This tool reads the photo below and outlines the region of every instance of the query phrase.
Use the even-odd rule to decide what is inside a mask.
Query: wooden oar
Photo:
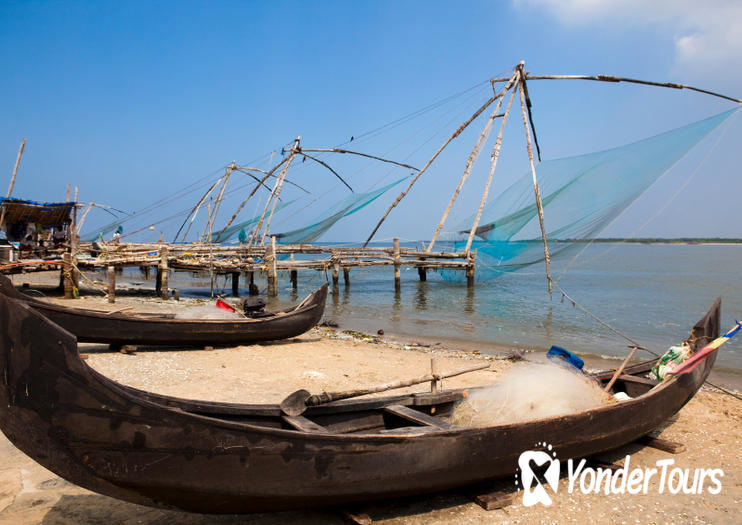
[[[318,395],[313,395],[305,390],[299,390],[286,397],[280,404],[281,411],[290,416],[297,416],[303,414],[308,407],[315,406],[333,401],[366,395],[409,386],[413,385],[456,376],[475,371],[489,368],[489,363],[482,363],[477,365],[438,374],[428,374],[411,379],[387,383],[368,388],[336,392],[324,392]]]

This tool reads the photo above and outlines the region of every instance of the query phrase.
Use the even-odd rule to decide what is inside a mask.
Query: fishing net
[[[451,421],[455,426],[470,426],[513,423],[564,415],[598,407],[612,402],[611,397],[602,391],[596,382],[570,366],[551,362],[542,363],[527,362],[516,364],[494,385],[470,393],[468,397],[455,406]]]
[[[594,239],[633,202],[691,149],[732,114],[736,109],[630,144],[600,152],[541,162],[537,168],[551,258],[558,258],[580,247],[579,241]],[[477,249],[477,279],[487,279],[543,261],[544,255],[530,170],[485,207],[471,249]],[[454,231],[445,234],[442,248],[453,251],[463,251],[474,219],[473,215],[455,227]],[[461,272],[442,270],[443,278],[450,280],[461,280]]]
[[[245,229],[257,223],[260,219],[260,213],[249,220],[234,224],[218,232],[213,233],[211,237],[212,243],[229,241],[236,233],[240,236],[240,241],[243,242],[249,238],[250,236]],[[283,202],[277,204],[274,214],[296,201],[297,200],[291,200],[293,201]],[[244,231],[244,235],[241,234]]]
[[[407,178],[405,177],[376,190],[365,193],[353,193],[331,207],[322,214],[314,219],[310,225],[283,233],[273,234],[278,242],[284,244],[295,244],[310,243],[317,239],[326,232],[340,220],[360,210],[371,203],[387,191]]]

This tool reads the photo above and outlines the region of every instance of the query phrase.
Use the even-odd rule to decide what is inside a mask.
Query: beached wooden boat
[[[297,336],[307,331],[319,322],[324,312],[328,286],[324,284],[296,306],[280,312],[263,314],[254,318],[219,320],[198,320],[178,319],[172,314],[160,314],[109,312],[62,306],[28,296],[16,290],[9,279],[0,275],[0,300],[9,297],[27,303],[46,317],[73,334],[81,342],[107,343],[117,345],[197,345],[204,346],[235,345],[283,339]]]
[[[234,513],[332,505],[434,491],[514,474],[519,455],[539,442],[551,443],[561,460],[593,455],[629,443],[655,429],[691,399],[711,371],[716,353],[709,354],[693,371],[658,384],[644,377],[652,362],[628,368],[614,385],[614,391],[626,391],[634,399],[564,416],[519,423],[454,429],[446,420],[454,403],[462,398],[462,390],[339,401],[308,408],[302,416],[283,415],[279,405],[247,405],[185,400],[148,393],[118,384],[91,369],[78,355],[76,338],[26,304],[12,299],[0,302],[0,428],[17,447],[45,467],[72,482],[93,491],[140,504],[174,507],[204,513]],[[719,302],[694,329],[699,346],[718,336]],[[612,373],[596,375],[600,382],[607,382]]]

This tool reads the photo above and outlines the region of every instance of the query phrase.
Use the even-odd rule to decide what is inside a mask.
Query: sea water
[[[338,290],[328,296],[325,318],[335,321],[344,329],[404,335],[413,340],[417,337],[430,341],[458,341],[460,346],[469,344],[485,353],[503,347],[547,349],[554,344],[578,353],[622,357],[628,354],[628,341],[600,324],[575,306],[557,290],[549,298],[543,264],[538,264],[467,288],[465,282],[448,282],[430,270],[426,282],[420,282],[416,269],[402,269],[401,289],[395,293],[392,267],[357,268],[350,271],[350,286],[345,286],[341,274]],[[567,294],[606,324],[657,353],[662,353],[688,336],[690,328],[704,315],[717,296],[722,296],[722,331],[732,328],[736,318],[742,318],[742,245],[634,244],[592,244],[574,261],[552,261],[552,275]],[[268,302],[268,308],[283,307],[302,298],[332,276],[319,272],[300,272],[297,292],[293,291],[287,274],[279,276],[279,297]],[[179,289],[181,295],[209,295],[209,276],[195,278],[185,271],[170,276],[170,287]],[[742,340],[741,336],[721,347],[716,366],[742,370]],[[216,292],[228,295],[231,291],[231,278],[221,276],[216,279]],[[261,292],[265,293],[264,277],[255,277]],[[246,284],[240,279],[241,294],[246,293]]]

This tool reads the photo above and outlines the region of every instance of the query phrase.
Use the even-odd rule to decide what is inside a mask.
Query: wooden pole
[[[491,162],[489,174],[487,179],[478,210],[467,240],[465,251],[467,254],[471,248],[475,233],[481,219],[482,213],[487,200],[488,194],[498,161],[501,148],[503,135],[513,101],[517,90],[513,89],[501,123],[500,129],[493,148],[493,152],[491,158]]]
[[[75,289],[73,279],[72,254],[66,251],[63,255],[63,275],[64,297],[66,299],[73,299],[75,295]]]
[[[156,288],[157,294],[163,299],[168,299],[168,250],[167,246],[161,246],[161,256],[157,271]]]
[[[232,165],[228,167],[225,174],[222,179],[222,183],[213,208],[210,208],[208,220],[204,232],[203,236],[207,238],[207,242],[212,243],[212,231],[214,222],[222,201],[225,190],[231,174],[235,167],[236,163],[233,161]]]
[[[633,346],[630,353],[621,364],[605,387],[603,392],[609,392],[611,388],[622,373],[629,362],[639,348],[638,346]]]
[[[346,288],[350,286],[350,268],[344,265],[343,270],[343,274],[344,284]]]
[[[683,84],[675,83],[650,81],[600,74],[602,75],[527,75],[528,80],[584,80],[615,83],[624,82],[659,87],[678,89],[685,89],[735,102],[742,105],[742,99],[732,97],[722,94],[699,88]],[[508,80],[505,78],[493,78],[489,82],[495,82]]]
[[[232,272],[231,276],[232,278],[232,296],[234,297],[238,297],[239,295],[239,276],[240,276],[239,272]]]
[[[69,184],[67,184],[66,197],[66,202],[70,202],[71,198],[71,185]]]
[[[431,368],[431,375],[433,379],[430,384],[431,393],[437,393],[439,388],[439,359],[436,357],[432,357],[430,362]]]
[[[270,215],[261,238],[261,245],[265,241],[272,218],[275,211],[277,201],[280,195],[281,188],[290,166],[296,154],[300,141],[300,135],[295,140],[286,163],[282,169],[266,202],[264,209],[248,244],[248,247],[252,245],[254,241],[260,233],[268,209],[273,201]]]
[[[448,145],[452,141],[457,137],[484,111],[497,99],[497,94],[489,99],[479,108],[475,112],[470,118],[459,126],[454,132],[433,155],[411,181],[406,189],[398,196],[379,221],[365,242],[363,247],[367,246],[393,208],[397,206],[406,195],[421,176]]]
[[[25,147],[26,140],[24,137],[20,146],[18,152],[11,179],[7,195],[7,199],[11,197],[15,182],[21,158]],[[4,228],[5,207],[3,206],[0,212],[0,229]]]
[[[433,248],[449,214],[459,194],[470,174],[474,164],[478,158],[482,146],[491,132],[492,125],[497,116],[503,101],[505,93],[511,88],[519,73],[515,72],[505,87],[497,94],[498,100],[496,105],[478,139],[466,162],[465,169],[436,229],[429,245],[425,251],[431,252]]]
[[[107,266],[108,290],[108,303],[115,303],[115,296],[116,278],[115,267],[112,265]]]
[[[467,254],[467,264],[466,271],[467,287],[470,288],[474,287],[475,269],[476,253],[476,249],[472,252]]]
[[[268,266],[268,296],[273,297],[277,296],[277,279],[276,260],[275,241],[275,237],[272,237],[272,242],[266,248],[266,262]]]
[[[11,197],[15,182],[18,170],[26,142],[26,138],[23,138],[19,148],[11,179],[7,195],[7,199]]]
[[[263,178],[259,180],[256,186],[243,201],[222,229],[217,234],[217,241],[223,233],[233,222],[249,200],[258,190],[262,185],[267,187],[264,183],[269,177],[274,176],[273,173],[282,165],[287,162],[288,158],[284,159],[270,170],[266,172]],[[238,167],[238,171],[244,172],[244,169]]]
[[[545,265],[548,287],[548,292],[551,297],[553,288],[553,284],[550,273],[550,257],[544,221],[543,207],[541,200],[540,191],[536,175],[530,131],[525,103],[524,90],[525,74],[523,68],[524,64],[522,61],[517,67],[519,74],[519,89],[522,114],[527,143],[527,149],[533,181],[535,197],[538,213],[539,223],[541,231],[544,248]]]
[[[290,281],[294,290],[296,290],[298,286],[298,274],[297,270],[291,270],[290,273]]]
[[[183,236],[183,241],[185,241],[191,226],[200,208],[210,194],[219,183],[222,179],[223,176],[213,183],[204,194],[197,204],[193,207],[175,235],[172,242],[176,242],[180,233],[185,226],[188,221],[189,216],[191,218],[190,223],[186,231]]]
[[[336,400],[343,399],[405,387],[450,377],[454,377],[459,375],[489,368],[489,363],[483,363],[439,374],[435,376],[432,374],[427,374],[413,379],[397,381],[376,386],[365,389],[352,390],[341,392],[325,392],[319,395],[314,395],[309,397],[306,402],[306,406],[314,406]]]
[[[295,139],[289,159],[283,169],[281,175],[277,180],[278,186],[273,199],[273,204],[265,226],[265,230],[263,234],[264,239],[268,234],[274,213],[279,199],[283,184],[285,180],[290,165],[296,155],[300,142],[300,136]]]
[[[333,291],[337,290],[339,282],[339,265],[338,260],[334,258],[337,256],[333,253],[332,257],[334,260],[333,264],[332,279],[333,287]]]
[[[399,291],[401,287],[400,259],[400,253],[399,238],[393,238],[393,248],[394,270],[395,291]]]

